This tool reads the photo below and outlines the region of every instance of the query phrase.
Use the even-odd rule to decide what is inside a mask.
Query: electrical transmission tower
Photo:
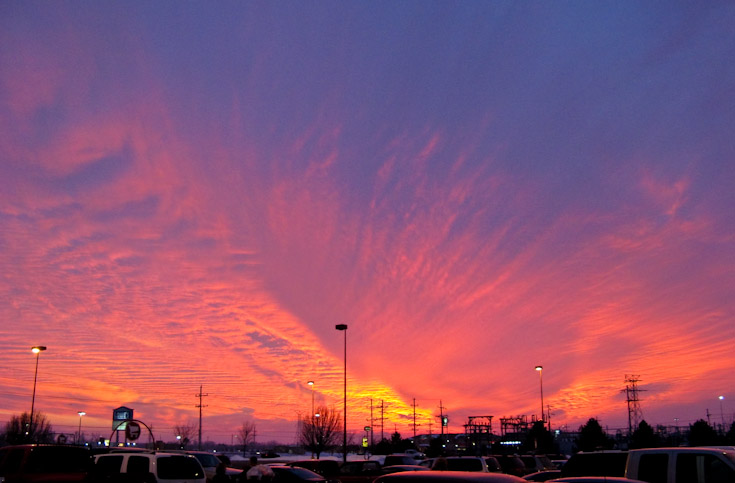
[[[629,435],[632,435],[633,431],[638,428],[639,424],[642,419],[642,412],[638,395],[641,390],[639,390],[637,384],[640,380],[638,375],[626,375],[625,380],[626,386],[625,391],[628,410],[628,427]]]

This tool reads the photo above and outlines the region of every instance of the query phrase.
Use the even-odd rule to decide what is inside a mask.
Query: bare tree
[[[181,449],[186,449],[186,447],[189,443],[194,435],[196,431],[196,427],[192,424],[185,424],[181,425],[175,425],[174,429],[176,437]]]
[[[256,431],[256,426],[254,422],[250,421],[244,421],[241,427],[238,431],[238,436],[240,439],[243,449],[243,454],[245,454],[247,450],[247,445],[255,441]]]
[[[8,423],[6,423],[3,438],[7,444],[19,444],[32,442],[37,443],[49,443],[53,441],[52,432],[52,428],[45,415],[39,412],[34,413],[34,415],[31,428],[30,414],[27,411],[18,416],[13,415]]]
[[[341,423],[341,413],[332,408],[321,406],[316,409],[316,413],[305,419],[301,422],[300,442],[306,449],[312,451],[318,459],[322,452],[335,446],[342,428]]]

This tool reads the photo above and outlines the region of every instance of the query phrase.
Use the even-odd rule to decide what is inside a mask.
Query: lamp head
[[[37,354],[48,349],[47,348],[46,346],[35,346],[31,349],[33,353]]]
[[[337,324],[335,328],[337,329],[335,330],[347,330],[348,326],[345,324]]]
[[[543,367],[544,366],[538,365],[535,368],[536,371],[542,371]]]

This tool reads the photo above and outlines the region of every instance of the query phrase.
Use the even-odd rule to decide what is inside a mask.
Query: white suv
[[[195,457],[183,454],[159,452],[124,452],[103,454],[95,456],[94,460],[95,464],[91,472],[93,476],[93,481],[102,483],[122,481],[140,483],[206,483],[206,477],[202,466]]]

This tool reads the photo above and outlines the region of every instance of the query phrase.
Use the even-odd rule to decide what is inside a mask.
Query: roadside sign
[[[128,422],[125,430],[127,439],[132,440],[132,441],[137,440],[140,435],[141,430],[139,424],[135,422]]]

